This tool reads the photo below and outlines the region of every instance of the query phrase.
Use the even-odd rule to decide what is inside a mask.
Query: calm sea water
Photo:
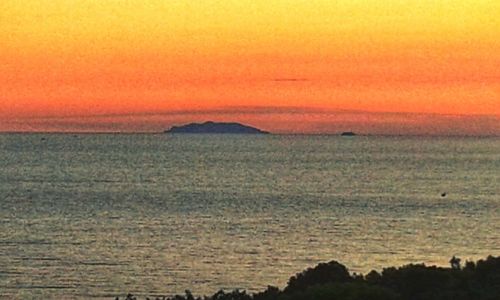
[[[500,138],[427,138],[302,136],[80,135],[0,134],[0,298],[27,298],[45,295],[51,298],[107,298],[130,292],[139,295],[179,294],[189,287],[196,294],[211,294],[221,288],[259,290],[269,285],[284,286],[291,275],[319,262],[339,260],[355,273],[413,262],[446,265],[452,255],[473,259],[500,254]]]

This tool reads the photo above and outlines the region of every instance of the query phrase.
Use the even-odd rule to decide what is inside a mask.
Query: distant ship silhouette
[[[177,133],[200,134],[269,134],[269,132],[261,130],[257,128],[252,127],[238,123],[233,123],[215,122],[209,121],[204,123],[192,123],[180,126],[174,126],[168,130],[165,131],[165,133]]]

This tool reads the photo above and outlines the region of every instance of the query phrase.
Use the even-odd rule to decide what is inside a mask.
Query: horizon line
[[[247,136],[249,135],[254,137],[254,134],[224,134],[216,133],[212,134],[208,133],[181,133],[183,134],[168,133],[164,131],[40,131],[42,130],[34,131],[4,131],[0,130],[0,135],[17,134],[49,134],[72,135],[78,134],[89,135],[95,134],[96,135],[161,135],[188,135],[195,136],[212,135],[235,136],[240,135]],[[360,133],[354,132],[355,136],[368,137],[447,137],[466,138],[470,137],[483,138],[500,138],[500,134],[488,134],[484,135],[466,134],[435,134],[431,133],[425,134],[415,134],[407,133],[409,134],[393,133]],[[341,131],[333,133],[296,133],[274,132],[268,132],[267,135],[282,136],[338,136],[347,131]],[[255,135],[260,136],[259,133]]]

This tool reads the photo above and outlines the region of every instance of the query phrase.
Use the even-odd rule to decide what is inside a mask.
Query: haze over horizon
[[[352,131],[368,134],[500,135],[500,2],[484,0],[401,1],[321,0],[306,1],[262,0],[152,1],[42,0],[27,1],[5,0],[0,3],[0,131],[47,132],[160,132],[173,125],[211,120],[239,122],[277,133],[334,133]]]

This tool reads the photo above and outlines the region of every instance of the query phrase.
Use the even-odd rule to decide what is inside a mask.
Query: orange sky
[[[353,130],[365,133],[426,134],[500,134],[500,1],[494,0],[337,0],[205,0],[201,1],[161,0],[1,0],[0,5],[0,131],[160,131],[174,124],[208,119],[245,122],[274,132],[291,132],[326,133]]]

